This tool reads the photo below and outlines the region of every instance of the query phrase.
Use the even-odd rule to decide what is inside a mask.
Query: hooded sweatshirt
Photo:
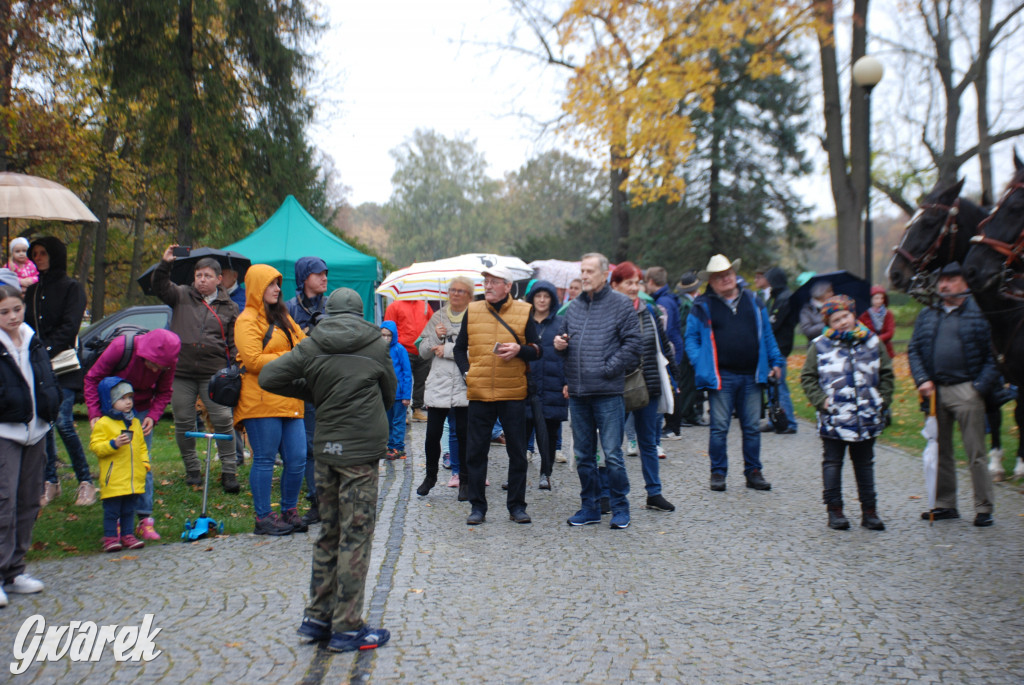
[[[25,320],[35,331],[51,359],[61,352],[74,348],[86,306],[86,296],[81,284],[66,274],[67,250],[63,242],[56,237],[46,236],[33,241],[30,248],[39,245],[45,249],[49,258],[49,268],[41,274],[38,282],[28,287],[25,294],[26,309]],[[62,387],[72,390],[82,390],[84,374],[79,370],[59,375],[58,381]]]
[[[132,345],[133,350],[127,366],[122,369],[117,369],[125,349],[126,336],[116,336],[109,344],[85,376],[84,393],[90,421],[102,415],[101,400],[98,390],[99,381],[116,373],[134,387],[134,411],[141,421],[148,416],[155,423],[159,420],[171,399],[173,379],[181,346],[180,340],[176,334],[166,329],[159,329],[134,337]],[[167,370],[153,371],[145,364],[147,360]]]
[[[146,474],[150,468],[149,457],[140,421],[132,411],[126,415],[114,410],[111,401],[111,389],[124,379],[117,376],[109,376],[100,381],[97,388],[103,414],[95,424],[90,439],[90,447],[99,459],[101,499],[119,496],[143,494],[145,487]],[[133,434],[130,443],[118,448],[113,442],[123,430],[131,430]]]
[[[48,420],[56,420],[60,399],[60,392],[49,366],[49,360],[30,326],[23,322],[19,329],[21,344],[16,346],[5,330],[0,329],[0,385],[2,391],[0,398],[0,437],[22,445],[35,445],[51,429]]]
[[[384,321],[381,325],[381,330],[388,329],[391,333],[391,337],[389,351],[397,381],[396,402],[412,399],[412,373],[408,354],[398,341],[397,326],[393,321]]]
[[[311,274],[324,272],[328,270],[326,262],[318,257],[300,257],[295,264],[295,280],[297,285],[294,296],[285,303],[289,313],[298,325],[306,332],[316,325],[324,312],[327,297],[323,294],[310,298],[305,297],[304,287],[305,281]]]
[[[374,462],[385,456],[389,429],[387,411],[395,400],[397,382],[387,346],[377,326],[364,320],[362,299],[350,288],[339,288],[328,296],[325,319],[293,350],[265,365],[259,375],[260,386],[268,391],[311,401],[316,409],[313,455],[316,460],[331,466],[348,466]]]
[[[258,376],[264,365],[289,351],[306,337],[292,319],[288,317],[289,333],[276,325],[269,340],[264,346],[264,338],[270,326],[263,300],[264,292],[276,280],[279,284],[282,277],[279,271],[269,265],[259,264],[250,267],[246,274],[246,308],[239,316],[235,324],[235,342],[238,348],[238,360],[247,370],[242,376],[242,388],[239,400],[234,412],[235,425],[240,428],[244,419],[257,418],[304,418],[304,406],[302,401],[269,392],[259,387]]]

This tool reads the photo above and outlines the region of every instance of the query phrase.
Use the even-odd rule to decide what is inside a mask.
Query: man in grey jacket
[[[606,283],[609,266],[607,258],[599,253],[588,253],[581,258],[583,293],[567,307],[560,333],[554,340],[554,349],[566,357],[564,371],[568,387],[575,455],[581,486],[582,508],[567,521],[570,525],[579,526],[601,522],[601,512],[599,502],[601,489],[596,459],[598,430],[607,471],[612,513],[611,528],[627,528],[630,521],[628,497],[629,484],[622,456],[622,444],[625,418],[623,395],[625,375],[640,365],[642,342],[637,316],[628,297],[611,289]]]

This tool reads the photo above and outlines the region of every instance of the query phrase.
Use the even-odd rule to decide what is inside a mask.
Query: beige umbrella
[[[56,220],[72,222],[98,222],[97,218],[75,194],[65,187],[55,182],[42,178],[14,172],[0,172],[0,218],[18,218],[42,220]],[[9,239],[9,221],[5,221],[5,237],[3,246],[4,254],[7,254]]]

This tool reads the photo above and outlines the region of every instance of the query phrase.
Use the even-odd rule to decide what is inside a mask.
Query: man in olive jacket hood
[[[390,639],[387,630],[367,628],[362,619],[363,598],[375,524],[379,460],[385,456],[389,429],[386,412],[394,402],[397,382],[387,347],[378,327],[362,319],[363,305],[357,292],[341,287],[329,295],[324,318],[296,348],[262,367],[258,384],[267,391],[310,401],[317,409],[314,439],[315,476],[322,525],[313,553],[310,599],[298,634],[312,641],[329,641],[328,650],[341,651],[374,648]]]

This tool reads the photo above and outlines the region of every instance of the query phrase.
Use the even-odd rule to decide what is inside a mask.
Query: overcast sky
[[[404,143],[416,128],[433,129],[450,138],[465,132],[490,163],[489,174],[497,179],[546,149],[566,144],[549,136],[538,140],[538,125],[516,112],[528,112],[539,121],[556,117],[567,71],[553,67],[544,67],[532,58],[501,50],[495,45],[506,42],[513,25],[507,0],[377,0],[357,3],[350,0],[323,0],[331,30],[318,42],[320,78],[314,95],[321,104],[317,122],[311,132],[311,141],[333,159],[342,183],[350,188],[350,203],[387,202],[395,165],[389,151]],[[798,190],[820,216],[834,213],[821,146],[814,137],[805,142],[816,164],[812,176],[797,183]],[[875,122],[892,117],[886,111],[887,102],[899,103],[901,82],[890,57],[889,72],[873,93]],[[1009,152],[1012,141],[996,149],[996,181],[1001,184],[1012,169]],[[871,23],[876,32],[888,33],[891,26],[883,2],[872,5]],[[969,180],[964,192],[977,192],[977,160],[972,160],[961,169]],[[816,53],[812,53],[808,87],[819,88]],[[868,46],[886,60],[885,47],[878,42]],[[821,130],[820,103],[812,127]],[[848,30],[839,33],[841,54],[848,50],[842,43]],[[964,112],[962,121],[973,121],[973,110]],[[876,132],[876,144],[885,144],[885,137]]]

